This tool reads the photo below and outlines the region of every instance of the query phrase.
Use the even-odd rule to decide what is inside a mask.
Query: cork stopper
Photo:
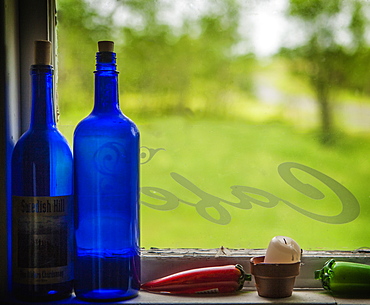
[[[39,40],[35,41],[35,65],[51,65],[51,42],[46,40]]]
[[[114,52],[114,42],[112,41],[99,41],[98,44],[98,48],[99,52]]]

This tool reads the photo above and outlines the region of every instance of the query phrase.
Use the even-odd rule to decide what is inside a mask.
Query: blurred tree
[[[232,48],[238,42],[239,8],[238,2],[234,0],[225,0],[214,2],[209,2],[209,8],[206,13],[195,20],[184,20],[181,29],[176,31],[170,26],[163,23],[158,16],[161,11],[160,1],[149,0],[145,2],[134,0],[120,2],[140,17],[143,22],[142,26],[135,28],[128,26],[123,27],[124,43],[122,47],[126,71],[125,86],[129,91],[145,93],[154,93],[171,96],[171,104],[165,103],[167,111],[173,111],[177,113],[184,113],[191,108],[192,99],[196,98],[204,101],[204,111],[212,113],[224,107],[225,103],[223,98],[224,92],[238,85],[234,78],[243,73],[245,79],[243,87],[236,88],[240,90],[248,90],[252,87],[245,86],[248,79],[251,83],[251,75],[246,67],[250,64],[251,60],[244,60],[244,65],[238,65],[238,71],[234,65],[235,57],[232,53]]]
[[[62,116],[67,112],[69,117],[76,116],[80,119],[85,115],[87,115],[93,104],[93,74],[95,59],[95,53],[97,50],[97,41],[112,36],[109,34],[112,27],[112,20],[99,15],[83,0],[62,0],[58,2],[58,46],[57,50],[58,58],[58,84],[59,107]]]
[[[341,88],[345,88],[368,91],[367,80],[370,75],[367,68],[363,68],[369,60],[366,38],[368,22],[365,13],[365,3],[358,1],[336,0],[290,0],[288,12],[290,16],[299,21],[301,25],[300,29],[304,31],[305,39],[302,45],[290,50],[285,49],[282,53],[290,57],[293,69],[308,77],[314,90],[321,114],[322,142],[327,145],[334,140],[334,130],[332,104],[333,92]],[[342,39],[345,35],[350,38],[348,42]]]
[[[81,109],[83,102],[73,100],[88,100],[88,105],[92,105],[93,84],[91,75],[85,72],[93,70],[96,42],[101,39],[116,39],[116,50],[121,74],[120,79],[120,88],[126,92],[141,96],[142,103],[137,105],[139,112],[155,108],[159,111],[182,113],[188,113],[196,108],[211,114],[224,108],[226,92],[231,90],[250,91],[252,82],[250,67],[254,59],[250,56],[240,56],[233,54],[232,49],[238,41],[239,5],[237,0],[229,0],[209,1],[207,9],[195,18],[184,15],[182,25],[176,28],[161,17],[164,9],[169,5],[166,1],[150,0],[119,0],[110,2],[109,8],[101,9],[102,5],[99,1],[73,0],[59,0],[59,25],[60,81],[64,83],[60,94],[66,109]],[[90,92],[82,95],[81,91]],[[121,19],[117,24],[117,17]],[[118,16],[117,12],[124,13]]]
[[[195,79],[199,81],[198,86],[198,93],[206,102],[206,106],[205,111],[212,112],[212,109],[220,109],[221,111],[226,111],[227,104],[230,102],[227,98],[229,91],[235,91],[241,88],[236,88],[236,81],[237,73],[233,67],[233,63],[237,56],[232,53],[233,47],[239,42],[240,38],[238,31],[240,17],[239,13],[240,9],[239,4],[233,0],[212,2],[213,6],[218,5],[218,7],[214,7],[210,9],[210,13],[204,16],[198,21],[201,32],[197,38],[198,46],[197,52],[199,55],[195,64],[196,72]],[[244,71],[244,77],[249,80],[251,75],[246,72],[245,65],[240,65],[239,69]]]

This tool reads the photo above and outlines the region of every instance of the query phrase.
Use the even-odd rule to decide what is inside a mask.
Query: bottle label
[[[72,196],[36,197],[13,196],[13,231],[12,235],[13,239],[13,279],[16,283],[37,285],[61,283],[72,280],[73,276],[72,260],[73,252],[73,237],[72,233],[73,227],[72,206]]]

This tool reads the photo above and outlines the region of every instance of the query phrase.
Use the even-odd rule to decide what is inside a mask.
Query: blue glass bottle
[[[15,297],[27,301],[47,301],[65,298],[71,295],[73,275],[73,198],[73,165],[72,154],[67,142],[57,129],[54,115],[53,94],[53,69],[50,63],[50,41],[36,41],[36,62],[31,67],[32,93],[32,106],[30,127],[17,142],[12,154],[12,289]]]
[[[137,296],[140,286],[139,220],[139,132],[135,124],[122,113],[119,108],[118,83],[118,73],[116,69],[116,55],[113,51],[113,42],[99,42],[99,51],[96,55],[95,88],[95,103],[91,114],[79,123],[76,128],[74,134],[75,193],[77,206],[76,231],[76,249],[75,290],[76,296],[84,300],[103,301],[117,301]]]

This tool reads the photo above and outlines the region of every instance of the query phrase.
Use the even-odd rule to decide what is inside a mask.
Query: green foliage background
[[[241,37],[239,29],[242,13],[240,2],[231,0],[210,1],[208,10],[194,19],[185,19],[180,29],[162,22],[160,1],[111,1],[115,8],[103,13],[93,7],[99,2],[78,0],[58,0],[58,94],[60,118],[59,126],[73,146],[72,134],[75,125],[91,111],[93,103],[93,73],[98,40],[114,40],[120,74],[121,109],[138,124],[143,140],[141,186],[152,190],[150,194],[142,194],[141,223],[141,242],[143,247],[199,247],[264,248],[274,235],[286,235],[292,237],[305,249],[355,249],[369,246],[370,234],[366,227],[370,216],[368,181],[370,177],[370,140],[368,130],[358,132],[358,126],[345,123],[335,110],[331,109],[330,141],[323,141],[319,102],[316,111],[296,113],[290,105],[289,100],[296,101],[303,97],[313,100],[317,98],[315,67],[331,69],[328,74],[338,76],[332,79],[320,79],[321,85],[330,92],[330,103],[339,105],[349,100],[352,105],[361,106],[368,103],[368,71],[363,68],[368,56],[368,46],[363,40],[367,27],[357,9],[351,10],[353,41],[349,46],[333,45],[313,47],[310,32],[305,45],[284,49],[266,61],[251,52],[235,53],[235,45],[249,37]],[[280,164],[289,161],[300,163],[316,169],[335,179],[349,189],[360,203],[361,213],[357,219],[347,224],[333,225],[318,222],[296,212],[282,202],[272,209],[256,205],[248,210],[242,210],[223,202],[219,204],[231,217],[226,226],[207,220],[196,210],[201,198],[174,180],[174,173],[185,178],[203,191],[225,201],[238,201],[231,193],[231,187],[237,185],[258,188],[313,212],[325,215],[336,215],[342,210],[339,201],[330,190],[307,175],[296,175],[324,192],[327,197],[316,202],[291,188],[278,175],[277,168]],[[321,14],[329,19],[342,10],[342,1],[310,1],[316,6],[308,6],[308,1],[291,1],[287,18],[297,18],[304,23],[311,22]],[[134,27],[129,22],[117,25],[112,13],[121,6],[142,22]],[[271,86],[280,93],[275,104],[261,100],[258,89],[261,85],[266,90]],[[177,204],[167,205],[163,195],[163,189]],[[206,212],[216,219],[220,216],[211,206]]]

